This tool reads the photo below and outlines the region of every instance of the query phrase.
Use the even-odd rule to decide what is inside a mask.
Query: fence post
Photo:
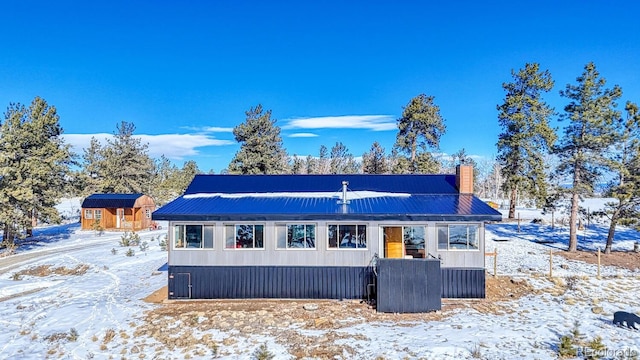
[[[498,254],[497,252],[497,248],[498,247],[494,248],[494,277],[497,277],[497,258]]]
[[[553,269],[552,271],[553,265],[553,253],[552,255],[553,250],[551,249],[550,248],[549,255],[550,253],[549,262],[549,277],[552,278],[553,276]]]
[[[601,252],[600,247],[598,247],[597,256],[598,259],[597,264],[597,278],[600,279],[601,279],[601,270],[600,272],[601,264]]]

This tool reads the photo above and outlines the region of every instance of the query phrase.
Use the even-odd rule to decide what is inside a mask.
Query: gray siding
[[[367,239],[368,244],[366,249],[329,249],[326,229],[327,223],[322,221],[292,222],[286,223],[311,223],[316,224],[316,249],[276,249],[276,222],[269,222],[253,222],[265,225],[264,236],[264,249],[225,249],[225,222],[209,222],[205,224],[214,225],[214,249],[173,249],[172,224],[204,224],[200,222],[171,222],[169,228],[169,237],[170,247],[168,264],[175,266],[368,266],[376,254],[383,258],[384,250],[382,231],[382,226],[426,226],[426,242],[425,247],[426,253],[440,259],[442,267],[484,268],[485,264],[484,249],[484,223],[474,223],[480,225],[479,238],[479,250],[437,250],[437,239],[436,222],[417,223],[413,222],[330,222],[335,223],[351,224],[355,223],[367,225]]]

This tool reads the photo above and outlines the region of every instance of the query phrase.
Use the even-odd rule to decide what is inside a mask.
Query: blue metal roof
[[[142,194],[93,194],[84,199],[81,208],[133,208],[137,199],[144,195]]]
[[[362,220],[435,221],[478,221],[501,220],[501,214],[484,202],[470,194],[459,194],[455,186],[455,175],[197,175],[189,186],[184,195],[155,211],[152,216],[154,220],[235,221],[298,220]],[[348,190],[353,191],[367,191],[407,193],[412,196],[386,196],[351,199],[348,205],[340,205],[337,198],[320,197],[254,197],[198,196],[194,194],[237,194],[293,192],[341,192],[341,181],[349,181]]]
[[[294,220],[374,220],[431,221],[472,221],[501,220],[501,214],[484,202],[472,195],[439,194],[441,195],[414,195],[410,197],[384,197],[353,199],[347,206],[339,205],[336,198],[303,198],[279,197],[273,198],[247,197],[235,198],[213,197],[179,198],[169,203],[153,213],[153,220],[238,221]]]

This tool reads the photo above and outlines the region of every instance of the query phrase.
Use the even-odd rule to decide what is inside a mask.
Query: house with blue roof
[[[501,214],[473,195],[473,175],[471,166],[459,166],[455,175],[375,175],[353,174],[331,175],[197,175],[182,195],[154,212],[151,218],[169,222],[169,299],[273,298],[360,299],[378,300],[378,310],[402,312],[438,310],[441,297],[485,297],[484,223],[488,221],[501,221]]]
[[[130,231],[137,231],[145,229],[149,229],[152,223],[151,215],[155,208],[155,202],[150,196],[138,193],[133,194],[101,193],[90,195],[83,200],[81,207],[81,229],[86,230],[94,230],[97,222],[103,230]]]

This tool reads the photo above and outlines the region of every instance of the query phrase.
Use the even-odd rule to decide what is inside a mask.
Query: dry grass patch
[[[83,275],[89,270],[90,266],[86,264],[80,264],[73,268],[61,267],[55,267],[55,268],[51,265],[42,265],[34,267],[29,268],[18,272],[13,275],[18,277],[25,276],[29,276],[44,277],[52,275],[74,275],[76,276]]]

